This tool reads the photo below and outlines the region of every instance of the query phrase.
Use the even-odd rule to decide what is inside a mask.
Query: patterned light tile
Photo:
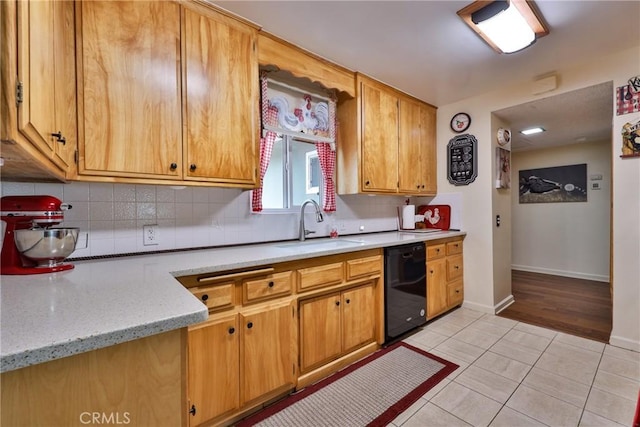
[[[459,384],[452,382],[432,399],[431,402],[457,417],[474,426],[487,426],[492,420],[501,408],[501,404]]]
[[[426,426],[435,427],[469,427],[470,424],[467,423],[448,412],[431,403],[427,403],[402,425],[402,427],[422,427]]]
[[[567,378],[559,376],[547,371],[540,369],[534,367],[525,378],[522,384],[541,392],[542,392],[578,407],[584,407],[587,399],[590,387]]]
[[[428,352],[434,355],[438,356],[455,364],[460,367],[446,377],[447,380],[453,380],[465,370],[470,364],[461,359],[446,353],[439,351],[437,349],[433,349]]]
[[[497,336],[502,337],[513,328],[510,327],[497,325],[493,323],[482,320],[478,320],[471,325],[466,329],[471,329],[483,332],[484,333]]]
[[[551,341],[551,339],[541,336],[517,330],[511,330],[505,335],[503,339],[513,343],[519,344],[526,347],[541,351],[545,350]]]
[[[627,427],[616,422],[600,416],[589,411],[585,410],[580,420],[579,427]]]
[[[451,322],[445,320],[447,319],[441,319],[433,323],[427,324],[424,329],[443,335],[450,337],[462,330],[466,326]]]
[[[433,332],[429,330],[422,330],[407,338],[404,340],[411,344],[419,347],[427,351],[428,351],[435,347],[449,338],[450,337]]]
[[[502,355],[490,351],[483,354],[473,365],[487,370],[519,383],[523,380],[531,368],[531,366],[529,365]]]
[[[591,385],[597,369],[597,360],[594,362],[587,362],[580,360],[578,351],[574,354],[559,354],[553,353],[546,351],[540,358],[534,366],[552,373],[587,385]]]
[[[607,372],[601,369],[596,372],[596,377],[592,386],[601,390],[621,397],[628,398],[636,395],[640,389],[640,382],[632,379]]]
[[[532,334],[541,336],[552,339],[556,336],[558,332],[550,329],[545,328],[520,322],[514,328],[514,329]]]
[[[509,398],[518,385],[518,383],[505,377],[484,369],[471,365],[454,380],[456,382],[466,387],[501,403],[505,403]]]
[[[612,354],[619,354],[617,353],[606,352],[602,358],[599,369],[604,371],[640,381],[640,356],[635,360],[622,359],[611,355]]]
[[[633,418],[635,413],[636,403],[636,395],[633,400],[623,398],[596,388],[592,388],[586,404],[585,409],[595,414],[624,425],[628,426],[632,425]]]
[[[491,335],[477,330],[471,326],[464,329],[453,336],[453,338],[458,340],[481,348],[487,350],[500,339],[500,336],[495,335]]]
[[[592,351],[600,353],[604,352],[605,344],[597,341],[591,340],[584,338],[563,333],[558,333],[554,340],[556,342],[560,342],[578,347]]]
[[[435,349],[463,360],[469,363],[471,363],[481,356],[484,351],[482,348],[473,345],[451,338],[436,347]]]
[[[604,350],[605,355],[627,360],[640,363],[640,353],[634,351],[621,348],[609,345],[605,345],[605,352]]]
[[[393,425],[400,426],[402,425],[410,418],[420,409],[426,404],[428,403],[428,400],[421,398],[415,402],[408,408],[394,419],[392,422]]]
[[[490,426],[493,427],[512,427],[516,426],[521,427],[541,427],[546,426],[536,420],[505,406],[500,411],[491,423]]]
[[[514,320],[494,315],[490,314],[485,314],[480,320],[499,326],[505,327],[512,328],[517,325],[518,322]]]
[[[516,391],[506,404],[509,407],[550,426],[576,426],[582,413],[582,409],[531,388],[521,385]]]
[[[495,344],[490,349],[491,352],[496,353],[529,365],[533,365],[538,360],[542,353],[542,351],[538,350],[505,340],[506,339],[502,339]]]

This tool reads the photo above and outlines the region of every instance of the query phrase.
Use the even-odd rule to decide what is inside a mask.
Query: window
[[[292,210],[300,206],[307,199],[312,199],[322,206],[322,174],[315,144],[298,140],[291,136],[283,135],[278,135],[275,141],[269,164],[263,180],[263,193],[262,197],[263,209],[268,211],[279,210]]]

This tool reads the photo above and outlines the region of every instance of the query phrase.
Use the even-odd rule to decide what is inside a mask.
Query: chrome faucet
[[[304,212],[306,205],[310,203],[314,205],[315,209],[316,217],[316,222],[321,222],[324,220],[323,215],[319,206],[317,202],[311,199],[307,199],[307,200],[303,202],[300,212],[299,231],[299,241],[305,241],[306,236],[310,234],[315,233],[315,231],[310,231],[305,229],[304,220]]]

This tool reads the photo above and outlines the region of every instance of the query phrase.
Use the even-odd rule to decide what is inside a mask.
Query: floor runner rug
[[[403,342],[399,342],[380,350],[321,381],[283,399],[240,422],[237,427],[259,426],[264,427],[309,427],[332,426],[346,427],[369,426],[385,426],[459,366]]]

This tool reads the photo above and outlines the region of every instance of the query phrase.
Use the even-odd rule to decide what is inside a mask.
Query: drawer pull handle
[[[248,271],[233,273],[222,275],[215,276],[203,277],[197,279],[198,282],[210,282],[226,280],[231,280],[259,275],[268,274],[274,271],[274,267],[266,268]]]
[[[230,327],[228,330],[228,333],[231,335],[235,333],[235,329],[234,327]]]
[[[247,325],[247,328],[250,329],[253,327],[253,323],[251,322],[250,321]]]
[[[204,302],[206,302],[209,298],[208,294],[205,294],[201,296],[201,300]]]
[[[440,252],[440,248],[437,248],[436,251],[438,254]]]
[[[196,168],[197,168],[195,164],[191,164],[190,167],[190,169],[192,172],[196,170]]]
[[[268,287],[270,288],[273,288],[274,287],[274,283],[275,282],[271,281],[268,283]]]

